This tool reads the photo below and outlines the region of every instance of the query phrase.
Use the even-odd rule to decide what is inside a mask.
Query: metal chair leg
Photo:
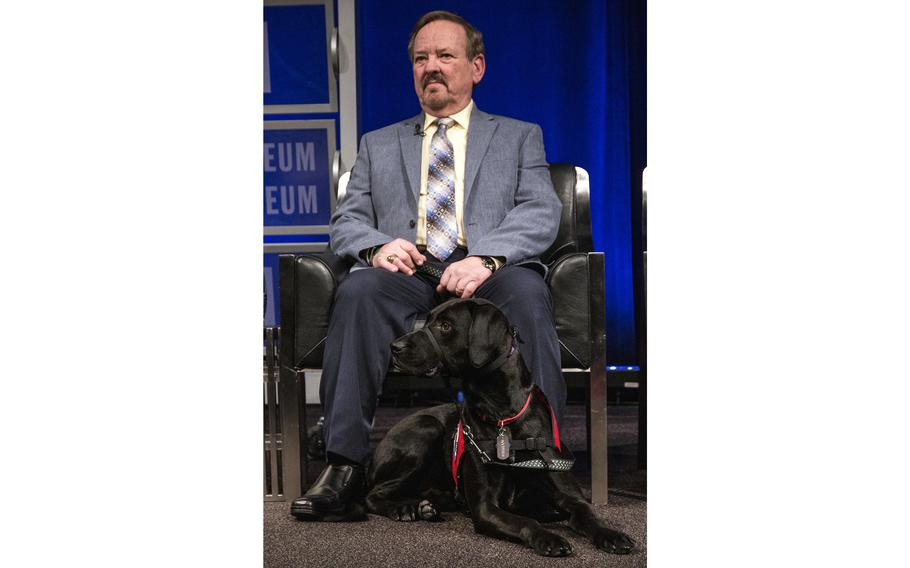
[[[590,426],[589,437],[591,449],[590,455],[592,488],[592,504],[606,504],[608,499],[608,435],[607,412],[607,383],[605,353],[605,311],[604,288],[604,255],[600,253],[589,253],[589,289],[592,345],[592,357],[588,391],[589,397]]]

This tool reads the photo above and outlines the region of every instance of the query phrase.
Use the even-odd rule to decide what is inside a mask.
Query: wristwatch
[[[483,266],[491,271],[491,274],[496,272],[497,265],[493,258],[489,256],[480,256],[481,261]]]
[[[367,248],[360,251],[360,255],[361,259],[365,261],[367,265],[371,265],[374,255],[380,250],[383,245],[377,245],[372,247]]]

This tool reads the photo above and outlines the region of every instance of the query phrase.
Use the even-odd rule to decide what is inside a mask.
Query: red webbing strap
[[[549,412],[551,416],[553,431],[554,443],[557,450],[561,451],[560,439],[556,417],[544,394],[539,388],[535,386],[535,390],[543,403]]]
[[[532,397],[532,392],[529,392],[525,403],[521,410],[515,415],[511,417],[499,420],[496,422],[497,426],[501,427],[514,421],[521,417],[528,407]]]
[[[452,465],[451,469],[456,491],[458,486],[458,470],[461,458],[464,451],[464,439],[462,429],[462,422],[460,419],[455,435],[453,446]]]

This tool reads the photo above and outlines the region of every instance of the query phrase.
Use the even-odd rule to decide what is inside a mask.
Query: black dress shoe
[[[291,514],[301,521],[352,521],[367,520],[362,505],[358,502],[363,491],[365,478],[364,467],[360,465],[340,465],[328,464],[316,481],[304,495],[294,500],[291,506]]]

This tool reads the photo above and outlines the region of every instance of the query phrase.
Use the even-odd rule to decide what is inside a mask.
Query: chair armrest
[[[554,319],[560,344],[562,367],[586,369],[590,367],[593,359],[592,346],[597,332],[598,322],[603,322],[603,315],[592,313],[592,295],[599,289],[603,295],[603,253],[598,252],[588,253],[579,252],[562,255],[550,264],[546,280],[551,292],[553,303]]]
[[[281,331],[280,363],[284,367],[295,369],[320,368],[322,364],[323,348],[328,326],[329,316],[336,289],[348,272],[352,262],[329,252],[279,255]]]

